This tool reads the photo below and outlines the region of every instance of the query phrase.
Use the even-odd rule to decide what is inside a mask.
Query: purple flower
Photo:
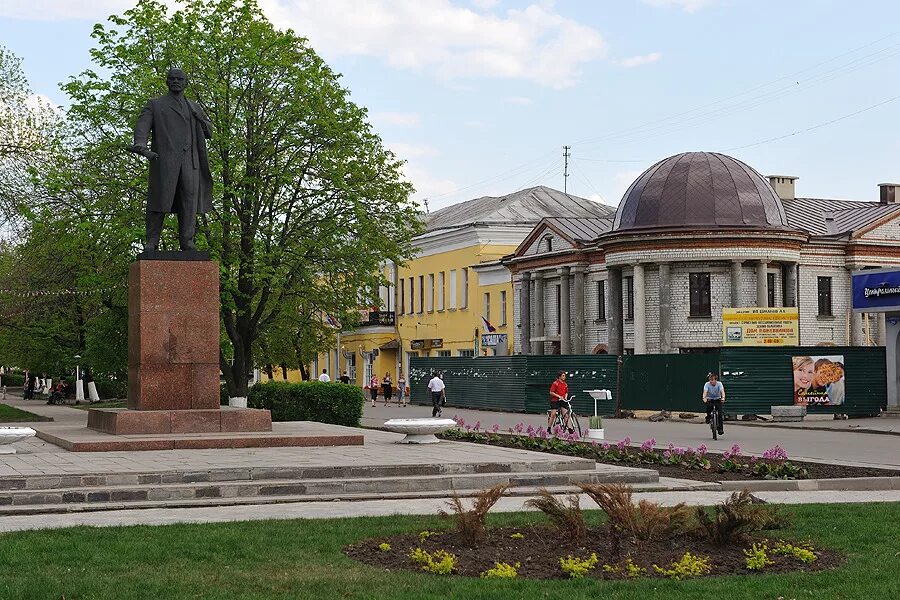
[[[669,443],[667,448],[668,448],[669,451],[674,451],[675,447],[673,443]]]
[[[685,450],[684,448],[676,447],[678,448],[674,448],[674,454],[678,456],[684,456],[685,454]]]
[[[617,448],[620,452],[625,450],[626,444],[625,440],[621,440],[617,442]]]
[[[689,446],[684,450],[684,454],[690,456],[688,455],[693,455],[695,452],[693,448]]]
[[[647,440],[640,445],[640,450],[644,452],[648,452],[652,451],[656,444],[656,440],[652,438]]]
[[[465,428],[466,431],[469,432],[472,430],[472,426],[470,425],[466,425]]]
[[[610,443],[608,442],[603,442],[601,445],[601,449],[604,451],[608,451],[610,448]]]
[[[763,452],[763,458],[768,460],[783,461],[788,459],[788,455],[780,445],[777,445]]]
[[[530,435],[536,432],[536,431],[533,425],[528,425],[526,432],[527,433]]]
[[[523,431],[524,427],[524,423],[520,422],[514,426],[514,430],[516,433],[520,433]]]
[[[557,436],[558,437],[562,434],[562,429],[559,425],[555,425],[552,430],[553,435]]]
[[[527,433],[527,434],[529,438],[533,438],[535,437],[537,433],[536,430],[532,429],[529,429]]]
[[[662,456],[667,459],[671,458],[673,456],[673,452],[671,450],[667,450],[663,452]]]
[[[627,436],[626,436],[623,441],[626,446],[629,446],[631,443],[631,438]]]
[[[481,425],[480,421],[477,421],[473,428],[474,431],[479,431],[481,427]]]
[[[513,433],[513,428],[509,427],[511,428],[508,428],[508,432],[509,434],[513,434],[514,432]]]
[[[495,434],[499,431],[500,427],[498,424],[494,424],[491,428],[491,432]]]
[[[465,422],[463,418],[459,417],[460,418],[454,417],[455,422],[456,420],[457,426],[461,428],[465,426]]]
[[[539,435],[541,439],[547,439],[549,435],[545,428],[539,428]]]
[[[704,444],[699,445],[696,450],[697,455],[701,457],[705,455],[708,451],[708,447]]]
[[[759,459],[755,456],[751,455],[750,460],[751,464],[755,464],[758,460]]]
[[[723,458],[726,460],[730,460],[734,455],[732,452],[728,451],[724,451],[723,454]]]
[[[731,452],[730,450],[732,456],[740,456],[741,454],[741,449],[739,445],[735,443],[731,448]]]

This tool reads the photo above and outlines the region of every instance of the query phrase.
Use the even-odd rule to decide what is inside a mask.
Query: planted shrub
[[[764,543],[753,543],[750,549],[744,550],[744,553],[746,557],[746,566],[748,570],[761,570],[767,566],[773,564],[773,562],[768,555],[768,546]]]
[[[416,548],[410,554],[411,560],[421,566],[422,570],[435,574],[442,575],[448,575],[452,573],[455,564],[456,556],[452,554],[440,549],[430,553],[420,548]]]
[[[0,384],[10,387],[20,387],[24,385],[24,375],[17,373],[5,373],[0,378]]]
[[[691,509],[683,503],[670,507],[663,507],[656,503],[642,500],[636,505],[632,502],[632,491],[630,487],[622,484],[580,484],[580,488],[606,512],[612,525],[616,528],[629,534],[636,539],[647,541],[665,539],[690,530],[696,527]]]
[[[588,558],[584,559],[570,555],[565,558],[560,559],[560,565],[563,572],[573,579],[583,578],[589,572],[594,569],[599,560],[596,553],[592,553]]]
[[[248,394],[248,407],[266,409],[271,411],[273,421],[311,421],[355,427],[359,426],[364,402],[362,391],[354,386],[315,382],[288,383],[284,382],[269,382],[251,387]]]
[[[748,489],[730,494],[730,498],[723,503],[714,507],[712,517],[704,507],[697,507],[696,514],[700,532],[712,543],[716,545],[724,545],[734,542],[745,540],[751,532],[784,527],[787,522],[787,517],[779,513],[775,506],[754,504],[752,495]]]
[[[584,537],[586,533],[586,527],[580,505],[578,495],[572,494],[567,497],[566,504],[559,500],[545,489],[540,489],[538,497],[527,500],[525,506],[535,508],[547,515],[553,525],[559,530],[571,538],[578,539]]]
[[[518,570],[521,566],[519,562],[517,562],[513,565],[502,562],[496,562],[494,567],[485,571],[480,574],[480,577],[485,578],[516,578],[518,575]]]
[[[691,554],[690,552],[686,552],[680,559],[672,563],[669,568],[663,568],[654,564],[653,567],[656,572],[671,579],[679,581],[690,577],[694,577],[709,573],[711,566],[709,558]]]
[[[440,515],[454,520],[456,530],[467,543],[473,544],[484,537],[484,530],[487,513],[505,493],[509,486],[508,484],[500,484],[491,488],[481,490],[476,496],[471,510],[465,508],[459,495],[455,493],[448,502],[451,512],[441,510]]]
[[[782,541],[778,541],[772,551],[773,554],[785,555],[792,556],[804,563],[808,564],[813,562],[818,559],[811,545],[807,544],[798,544],[796,545]]]

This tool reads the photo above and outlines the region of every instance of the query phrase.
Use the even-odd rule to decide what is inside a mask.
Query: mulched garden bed
[[[531,450],[566,456],[590,458],[595,460],[599,463],[646,468],[658,471],[660,476],[709,482],[761,480],[766,478],[744,471],[737,472],[731,471],[721,472],[715,467],[725,459],[722,454],[709,452],[704,455],[711,462],[711,469],[691,469],[683,466],[625,460],[617,461],[605,460],[601,453],[587,444],[562,444],[558,447],[533,447],[525,436],[517,436],[502,434],[488,436],[484,434],[457,436],[442,436],[449,440]],[[900,477],[900,470],[851,466],[790,460],[790,464],[807,471],[807,479],[822,479],[872,477]],[[741,462],[747,463],[750,457],[742,457]],[[631,446],[628,450],[636,452],[638,448]],[[662,450],[656,449],[656,454],[662,454]]]
[[[751,544],[715,546],[703,539],[690,535],[683,535],[664,540],[636,543],[622,538],[618,552],[614,550],[610,524],[589,528],[586,537],[576,541],[548,526],[537,526],[513,528],[488,528],[483,539],[473,546],[467,544],[456,531],[433,532],[423,540],[418,533],[363,540],[344,549],[346,555],[361,562],[390,571],[404,570],[422,572],[421,567],[410,558],[410,553],[417,547],[432,553],[440,549],[456,556],[453,575],[477,577],[500,561],[511,565],[519,563],[518,578],[539,579],[564,579],[570,577],[561,569],[560,559],[570,555],[585,559],[595,552],[599,562],[584,576],[596,579],[627,579],[624,567],[627,556],[642,570],[640,577],[660,578],[665,577],[654,569],[654,564],[666,569],[689,552],[709,559],[710,570],[707,576],[762,574],[796,571],[818,571],[839,566],[845,558],[838,552],[815,548],[816,561],[805,563],[792,556],[768,553],[773,563],[759,570],[748,570],[745,552]],[[770,550],[779,538],[769,536],[768,543]],[[617,573],[604,569],[604,565],[619,568]],[[389,544],[391,549],[381,550],[381,544]],[[524,535],[519,539],[511,538],[514,533]],[[754,540],[760,542],[767,538],[759,537]]]

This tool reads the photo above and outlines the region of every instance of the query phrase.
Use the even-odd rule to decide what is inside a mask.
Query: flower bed
[[[733,494],[729,500],[709,510],[684,506],[664,507],[644,500],[634,505],[628,486],[583,485],[583,490],[605,509],[610,521],[596,527],[584,527],[584,518],[575,495],[562,502],[545,493],[532,504],[549,516],[552,526],[483,528],[486,513],[506,488],[498,487],[483,491],[468,511],[462,507],[457,496],[452,504],[456,526],[454,530],[418,532],[364,540],[344,548],[345,553],[356,560],[391,571],[406,570],[440,576],[459,576],[514,579],[591,579],[624,580],[647,578],[680,580],[698,577],[742,574],[748,575],[798,571],[815,571],[835,567],[843,561],[841,553],[816,547],[809,542],[792,542],[763,531],[785,526],[790,519],[774,507],[756,505],[750,493]]]
[[[791,461],[784,449],[777,445],[758,456],[743,453],[739,445],[735,443],[730,450],[720,454],[711,452],[702,444],[696,448],[675,446],[671,444],[661,447],[654,438],[635,445],[629,437],[612,443],[581,440],[578,436],[559,431],[550,434],[542,427],[526,426],[521,423],[503,433],[497,425],[482,430],[480,422],[469,426],[461,419],[456,419],[458,427],[444,433],[442,437],[446,439],[486,444],[588,458],[604,463],[651,467],[663,476],[712,482],[738,480],[873,477],[885,477],[900,476],[900,471],[894,470],[797,461]]]

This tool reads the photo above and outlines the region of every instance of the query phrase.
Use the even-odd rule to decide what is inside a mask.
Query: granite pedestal
[[[88,421],[90,429],[113,435],[225,433],[232,432],[272,432],[270,411],[249,409],[220,410],[219,355],[219,270],[217,264],[195,253],[144,253],[131,266],[129,272],[129,365],[127,409],[89,409]]]

